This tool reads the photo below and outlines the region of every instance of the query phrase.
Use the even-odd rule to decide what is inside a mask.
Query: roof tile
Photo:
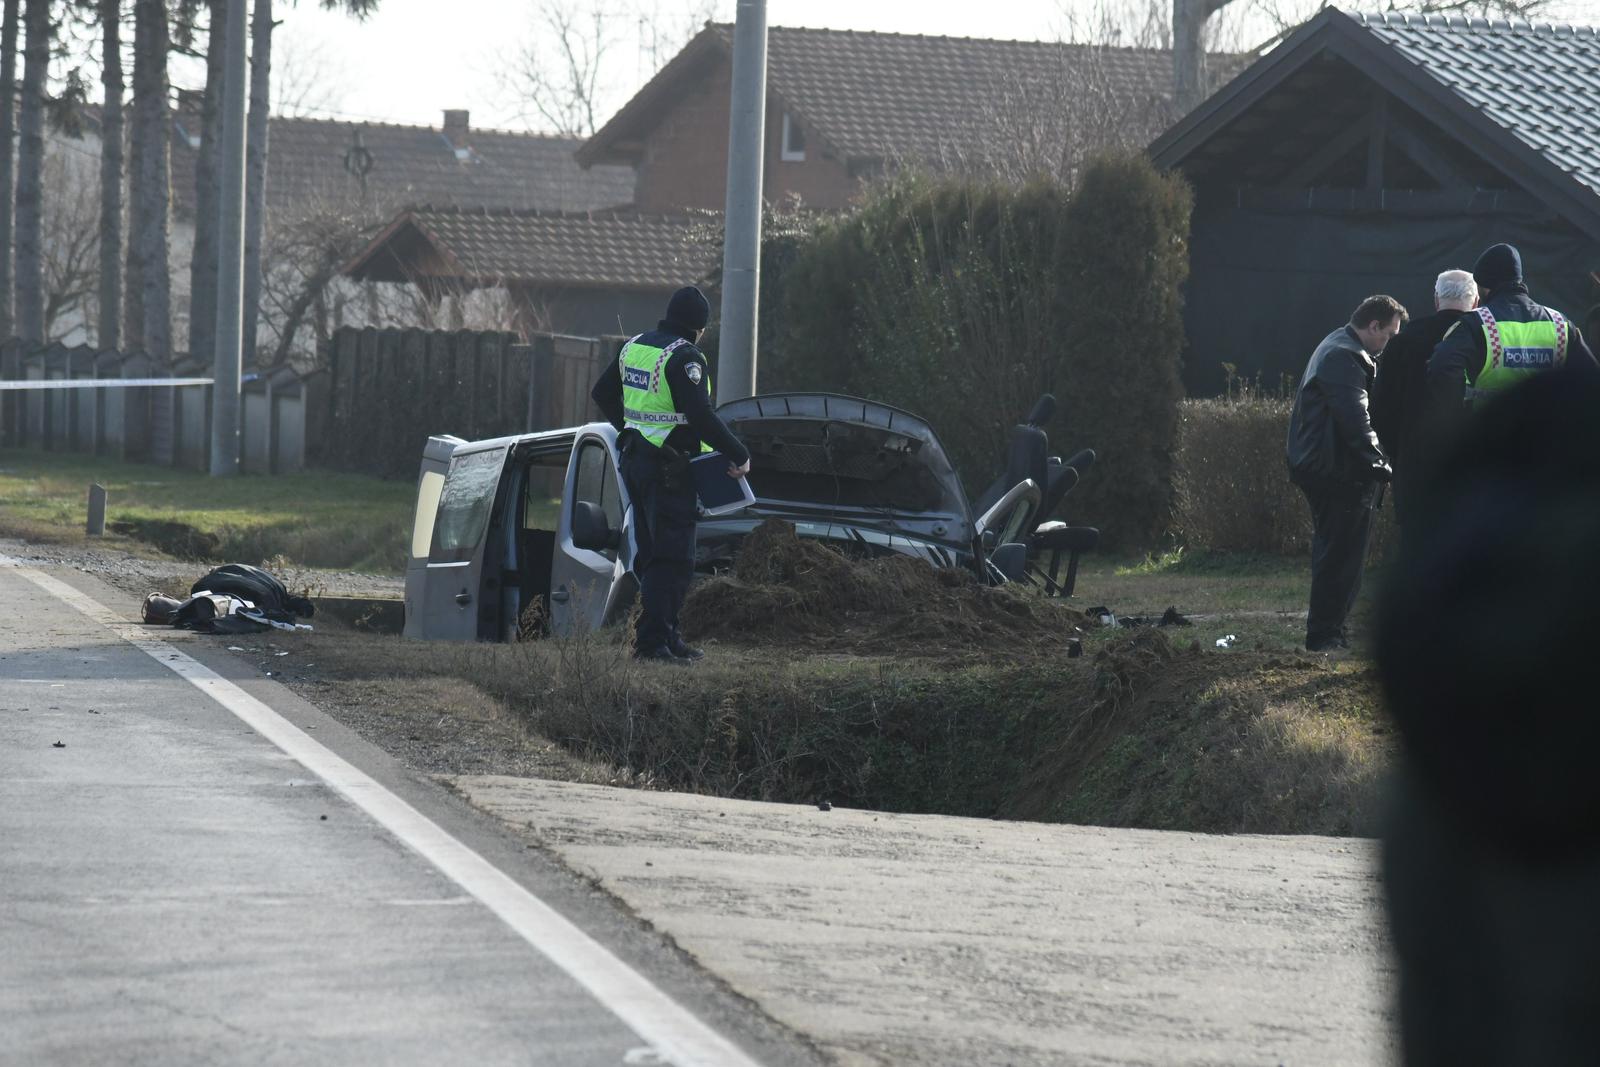
[[[272,118],[269,129],[267,197],[270,211],[309,214],[319,201],[359,206],[364,196],[376,214],[391,214],[407,204],[427,203],[450,206],[585,211],[617,207],[631,202],[635,191],[632,167],[601,164],[584,171],[573,158],[579,139],[473,128],[466,140],[471,153],[463,160],[440,130],[426,127],[302,118]],[[180,211],[193,216],[195,150],[183,136],[173,142],[173,184]],[[346,163],[358,134],[372,161],[365,187]]]
[[[704,219],[688,216],[669,217],[620,212],[587,214],[421,207],[404,215],[461,266],[462,277],[481,282],[607,286],[620,288],[671,289],[703,277],[712,266],[715,254],[708,241]]]
[[[1033,99],[1059,85],[1065,93],[1107,94],[1123,104],[1164,116],[1170,112],[1173,81],[1170,51],[1067,44],[785,27],[772,27],[768,34],[768,88],[821,139],[848,160],[939,160],[955,144],[965,143],[1013,101]],[[611,144],[639,138],[657,118],[662,102],[673,99],[684,79],[700,76],[707,55],[732,51],[732,25],[709,25],[582,149],[589,158],[605,158]],[[1243,68],[1248,57],[1212,56],[1212,77],[1218,84]],[[1105,107],[1102,99],[1087,106]]]
[[[1600,194],[1600,31],[1592,27],[1564,26],[1495,19],[1380,14],[1355,16],[1370,32],[1466,100],[1478,106],[1519,139],[1592,190]],[[1462,60],[1467,54],[1494,59]]]

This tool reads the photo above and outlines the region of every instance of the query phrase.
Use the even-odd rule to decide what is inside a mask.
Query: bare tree
[[[349,88],[347,68],[339,63],[322,44],[289,38],[277,49],[273,59],[270,97],[272,113],[280,117],[300,117],[337,111],[343,103]],[[261,17],[258,3],[257,20]]]
[[[256,0],[251,29],[252,44],[247,141],[242,318],[242,359],[245,366],[255,365],[262,285],[262,241],[265,213],[266,168],[269,148],[269,97],[271,86],[273,38],[275,26],[272,0]]]
[[[1170,123],[1171,109],[1158,93],[1112,76],[1112,50],[1109,46],[1059,44],[1052,62],[1044,69],[1016,70],[1004,81],[989,87],[981,115],[951,129],[934,164],[946,173],[1019,185],[1041,177],[1072,185],[1086,159],[1098,149],[1143,147]]]
[[[170,118],[168,110],[169,85],[166,59],[170,49],[168,14],[164,0],[135,0],[134,124],[133,137],[135,165],[132,177],[132,203],[127,296],[129,337],[155,359],[168,362],[172,358],[169,259],[170,191]]]
[[[686,11],[674,5],[666,15],[659,0],[635,0],[631,8],[619,8],[610,0],[539,0],[533,7],[529,36],[502,66],[500,81],[503,94],[528,126],[571,137],[592,136],[616,93],[631,90],[641,68],[652,72],[683,47],[716,8],[710,0],[700,0]],[[618,62],[615,57],[631,38],[637,43],[637,62]]]
[[[20,23],[20,0],[4,0],[4,21],[0,36],[0,339],[9,338],[13,330],[13,305],[14,277],[13,271],[16,60]]]
[[[1232,0],[1173,0],[1173,16],[1174,100],[1181,113],[1188,113],[1205,98],[1207,84],[1206,55],[1203,42],[1203,33],[1206,22]]]
[[[123,187],[123,80],[121,54],[121,0],[99,0],[102,37],[102,76],[103,98],[101,125],[99,258],[97,343],[101,348],[115,349],[121,346]]]
[[[99,273],[100,213],[97,183],[86,158],[64,149],[48,153],[43,169],[44,183],[51,192],[43,212],[43,245],[44,339],[55,340],[87,327],[96,297]]]
[[[263,233],[266,223],[265,199],[268,153],[268,113],[272,72],[273,19],[272,0],[257,0],[252,27],[250,106],[247,130],[247,148],[243,339],[245,361],[254,359],[261,320],[268,318],[261,305],[269,300]],[[329,278],[343,260],[327,265],[327,249],[339,246],[345,230],[337,226],[320,240],[314,235],[302,232],[288,241],[299,251],[295,259],[306,270],[302,279],[310,292],[303,307],[294,297],[284,309],[284,321],[278,332],[274,365],[286,358],[308,308],[327,281],[312,286],[309,280],[326,274]],[[377,9],[380,0],[320,0],[322,8],[341,11],[360,21]]]
[[[297,351],[297,340],[310,319],[318,340],[324,339],[326,306],[340,267],[365,246],[393,214],[388,205],[363,206],[343,197],[332,196],[309,199],[296,219],[275,223],[263,247],[261,318],[272,341],[273,353],[264,366],[279,366]]]
[[[566,136],[587,137],[595,131],[600,72],[607,54],[615,43],[615,32],[603,10],[596,5],[576,5],[556,0],[544,0],[535,6],[535,42],[547,37],[552,42],[553,56],[536,44],[525,45],[506,75],[510,80],[514,97],[521,100],[520,117],[529,124]]]
[[[19,127],[15,249],[17,335],[23,339],[38,341],[44,339],[43,248],[43,174],[44,144],[43,133],[52,30],[49,0],[27,0],[25,11],[26,38]]]
[[[220,258],[220,229],[219,206],[221,199],[220,143],[222,134],[222,98],[225,73],[225,46],[228,0],[208,0],[209,22],[206,49],[206,73],[200,121],[201,139],[195,162],[195,204],[194,241],[191,256],[187,352],[199,358],[211,358],[214,342]]]

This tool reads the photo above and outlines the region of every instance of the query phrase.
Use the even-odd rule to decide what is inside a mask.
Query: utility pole
[[[249,74],[246,51],[246,0],[228,0],[221,161],[222,175],[218,237],[219,260],[214,339],[213,401],[210,470],[212,477],[238,474],[240,445],[243,274],[246,153],[246,105]]]
[[[734,39],[722,285],[717,403],[725,403],[753,395],[756,381],[760,248],[762,225],[762,183],[765,141],[767,27],[766,0],[738,0]]]

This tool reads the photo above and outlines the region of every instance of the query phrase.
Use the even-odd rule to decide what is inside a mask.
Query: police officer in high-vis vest
[[[692,578],[698,501],[688,463],[693,456],[716,450],[727,458],[730,478],[749,473],[750,453],[713,411],[711,381],[706,357],[695,347],[709,319],[709,303],[698,288],[687,287],[675,292],[657,329],[631,338],[593,387],[592,398],[619,432],[622,476],[633,507],[635,544],[634,571],[640,583],[641,612],[635,637],[636,658],[684,664],[702,657],[702,652],[687,645],[679,634],[679,615]]]
[[[1434,415],[1447,417],[1492,401],[1495,395],[1536,375],[1573,369],[1593,372],[1596,360],[1577,327],[1560,313],[1534,302],[1524,281],[1520,252],[1510,244],[1496,244],[1483,252],[1472,271],[1483,303],[1475,312],[1466,315],[1444,336],[1428,361],[1428,388]]]

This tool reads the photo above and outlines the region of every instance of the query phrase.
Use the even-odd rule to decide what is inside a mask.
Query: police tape
[[[56,389],[205,386],[214,384],[214,378],[131,378],[127,379],[68,379],[46,380],[0,381],[0,391],[24,391]]]

